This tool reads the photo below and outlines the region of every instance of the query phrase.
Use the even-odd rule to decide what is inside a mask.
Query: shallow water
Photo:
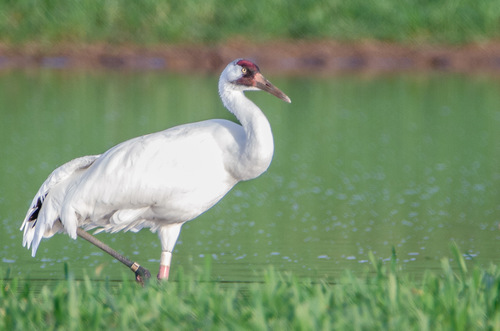
[[[314,77],[267,77],[293,99],[290,105],[264,93],[247,93],[267,114],[273,128],[276,149],[273,162],[267,173],[255,180],[238,184],[216,207],[184,226],[174,252],[172,268],[192,272],[211,259],[213,280],[226,281],[260,281],[262,269],[271,264],[278,270],[290,271],[301,277],[333,279],[346,269],[357,271],[369,268],[368,254],[371,250],[379,260],[389,259],[394,246],[403,270],[418,276],[426,270],[439,268],[441,258],[451,258],[450,245],[455,240],[470,263],[499,263],[500,229],[500,78],[443,74],[420,75]],[[3,72],[0,76],[0,140],[2,144],[0,163],[0,212],[1,232],[0,271],[10,270],[10,275],[35,279],[63,279],[65,261],[75,275],[86,274],[96,279],[121,279],[125,268],[83,240],[73,241],[64,234],[42,241],[35,259],[21,246],[22,234],[19,229],[29,203],[43,181],[54,168],[75,157],[102,152],[123,140],[183,123],[213,118],[233,118],[222,107],[217,95],[217,76],[183,76],[149,72],[90,72],[43,70]],[[99,234],[98,238],[157,273],[161,245],[156,235],[144,230],[139,233]]]

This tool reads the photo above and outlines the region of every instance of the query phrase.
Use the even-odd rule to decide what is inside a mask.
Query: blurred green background
[[[497,0],[448,0],[444,1],[424,0],[320,0],[316,1],[306,0],[289,1],[281,0],[259,0],[245,1],[211,0],[161,1],[157,0],[0,0],[0,42],[5,44],[70,42],[93,43],[97,42],[154,44],[159,43],[202,43],[217,42],[237,37],[243,37],[253,41],[284,39],[333,39],[343,41],[366,39],[411,43],[416,42],[458,44],[496,39],[500,38],[500,6]]]

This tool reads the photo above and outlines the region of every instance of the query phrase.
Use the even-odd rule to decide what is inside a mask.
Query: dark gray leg
[[[130,260],[125,257],[117,252],[113,249],[99,240],[82,229],[77,227],[77,235],[93,244],[112,256],[119,261],[124,264],[128,267],[135,273],[136,277],[136,281],[142,284],[150,278],[151,276],[150,272],[145,268],[141,266],[137,263]]]

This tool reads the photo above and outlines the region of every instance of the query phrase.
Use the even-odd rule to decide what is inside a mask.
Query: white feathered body
[[[23,245],[31,248],[34,256],[43,237],[49,237],[58,232],[64,232],[76,240],[78,227],[100,231],[114,232],[149,228],[154,232],[158,231],[162,247],[159,278],[168,278],[170,258],[182,224],[197,217],[218,202],[237,182],[254,178],[266,171],[272,160],[274,149],[272,133],[268,120],[258,107],[243,94],[246,90],[264,90],[287,102],[291,101],[285,94],[271,84],[261,75],[257,66],[249,61],[238,59],[229,64],[223,72],[219,81],[219,93],[225,107],[237,117],[241,125],[227,120],[216,119],[183,125],[123,142],[100,155],[85,156],[71,161],[54,170],[36,194],[21,227],[24,232]]]
[[[145,227],[150,228],[153,232],[170,223],[183,223],[197,217],[218,202],[238,181],[254,178],[266,170],[271,162],[273,149],[272,139],[264,162],[257,162],[252,170],[247,168],[241,173],[241,158],[249,157],[242,149],[253,148],[244,145],[246,133],[242,126],[228,120],[210,120],[179,126],[163,131],[128,140],[112,148],[103,154],[78,158],[54,170],[37,193],[23,223],[24,233],[24,245],[31,246],[34,257],[42,237],[49,237],[58,232],[65,232],[74,239],[78,225],[88,229],[99,227],[99,231],[114,232],[124,230],[137,231]],[[30,218],[38,205],[36,224],[30,224]]]

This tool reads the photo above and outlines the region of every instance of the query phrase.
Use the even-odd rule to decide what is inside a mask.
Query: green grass
[[[254,41],[296,38],[318,38],[344,40],[373,39],[400,42],[460,43],[498,39],[500,35],[500,7],[497,0],[446,0],[442,1],[426,0],[322,0],[318,1],[302,0],[293,1],[271,0],[234,1],[230,0],[143,1],[124,0],[0,0],[0,41],[12,44],[32,42],[45,43],[70,42],[93,43],[97,42],[154,44],[159,43],[210,43],[238,36]]]
[[[461,254],[453,247],[456,266],[453,270],[447,258],[443,258],[440,272],[427,272],[421,280],[413,280],[399,271],[395,260],[385,265],[371,256],[373,270],[361,276],[347,272],[334,284],[298,279],[290,275],[281,274],[269,269],[265,274],[265,282],[248,284],[223,284],[209,281],[209,270],[196,279],[178,272],[175,281],[159,284],[155,281],[143,288],[129,281],[116,283],[91,281],[87,276],[82,280],[75,280],[70,276],[55,286],[45,286],[35,291],[29,281],[17,279],[0,281],[0,329],[5,330],[96,330],[100,329],[141,330],[201,329],[206,330],[334,330],[500,330],[500,268],[493,265],[487,268],[474,267],[469,271]]]

